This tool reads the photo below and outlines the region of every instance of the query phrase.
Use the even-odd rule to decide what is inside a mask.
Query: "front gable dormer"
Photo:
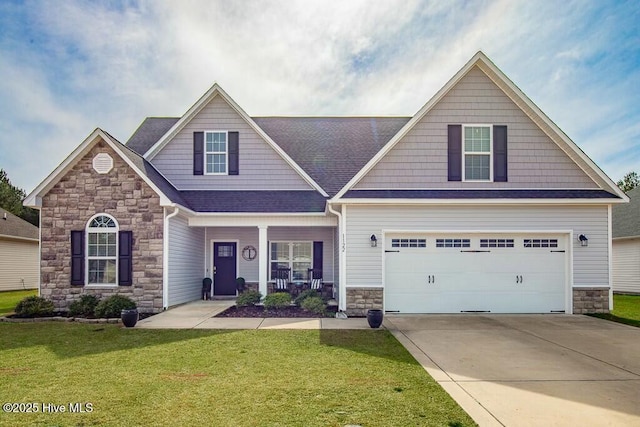
[[[601,189],[623,197],[613,182],[528,98],[482,53],[478,52],[447,84],[412,117],[409,121],[337,194],[334,199],[339,199],[351,190],[499,190],[549,189],[594,190]]]
[[[219,86],[215,85],[152,146],[145,152],[145,157],[179,190],[317,190],[322,191],[318,185],[275,143],[260,128]]]

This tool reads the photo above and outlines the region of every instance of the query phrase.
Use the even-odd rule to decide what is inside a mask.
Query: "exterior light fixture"
[[[375,235],[376,234],[372,234],[370,238],[370,241],[371,247],[377,247],[377,239]]]
[[[580,234],[578,238],[582,247],[587,247],[588,245],[588,239],[584,234]]]

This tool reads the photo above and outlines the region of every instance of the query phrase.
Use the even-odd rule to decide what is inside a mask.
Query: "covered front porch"
[[[245,288],[258,290],[263,296],[275,291],[277,272],[287,271],[288,291],[295,294],[310,286],[312,278],[321,280],[320,291],[325,298],[338,298],[337,218],[331,216],[312,214],[304,214],[283,216],[235,215],[203,215],[179,212],[173,216],[168,215],[166,286],[164,299],[166,308],[202,298],[202,280],[209,277],[212,281],[211,293],[214,298],[235,297],[237,293],[237,278],[244,278]]]

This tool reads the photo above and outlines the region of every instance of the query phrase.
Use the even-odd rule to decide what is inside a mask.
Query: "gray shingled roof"
[[[483,199],[487,198],[498,199],[517,199],[521,198],[542,199],[584,199],[617,198],[617,196],[603,190],[573,190],[571,189],[563,190],[465,190],[455,189],[457,190],[350,190],[345,193],[344,198],[361,198],[398,199]]]
[[[318,191],[235,191],[213,190],[211,191],[181,191],[180,193],[190,209],[199,212],[251,212],[274,213],[315,213],[324,212],[326,200]]]
[[[22,219],[3,208],[0,208],[0,235],[22,238],[39,239],[39,232],[38,227]]]
[[[253,119],[300,167],[330,195],[334,195],[408,122],[410,117],[259,117]],[[126,144],[129,148],[142,155],[170,129],[180,119],[176,118],[146,118]]]
[[[150,117],[145,119],[125,144],[134,151],[142,155],[166,133],[180,118],[168,117]]]
[[[330,195],[334,195],[411,119],[407,117],[263,117],[253,119],[272,139]]]
[[[640,187],[636,187],[636,188],[626,193],[630,199],[630,203],[615,205],[612,209],[612,238],[623,237],[640,236]]]

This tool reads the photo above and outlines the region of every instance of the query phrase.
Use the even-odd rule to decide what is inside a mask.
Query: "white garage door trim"
[[[480,230],[476,229],[470,230],[418,230],[384,229],[381,238],[382,254],[381,258],[382,266],[382,281],[384,292],[383,302],[385,310],[387,310],[388,295],[387,276],[387,250],[391,243],[389,239],[399,235],[404,236],[418,237],[431,236],[469,236],[486,237],[490,236],[507,238],[513,236],[522,238],[528,236],[533,238],[540,237],[549,237],[553,234],[553,238],[563,239],[562,245],[565,251],[564,262],[564,308],[566,313],[571,313],[573,309],[572,293],[573,283],[573,239],[574,235],[572,230]]]

